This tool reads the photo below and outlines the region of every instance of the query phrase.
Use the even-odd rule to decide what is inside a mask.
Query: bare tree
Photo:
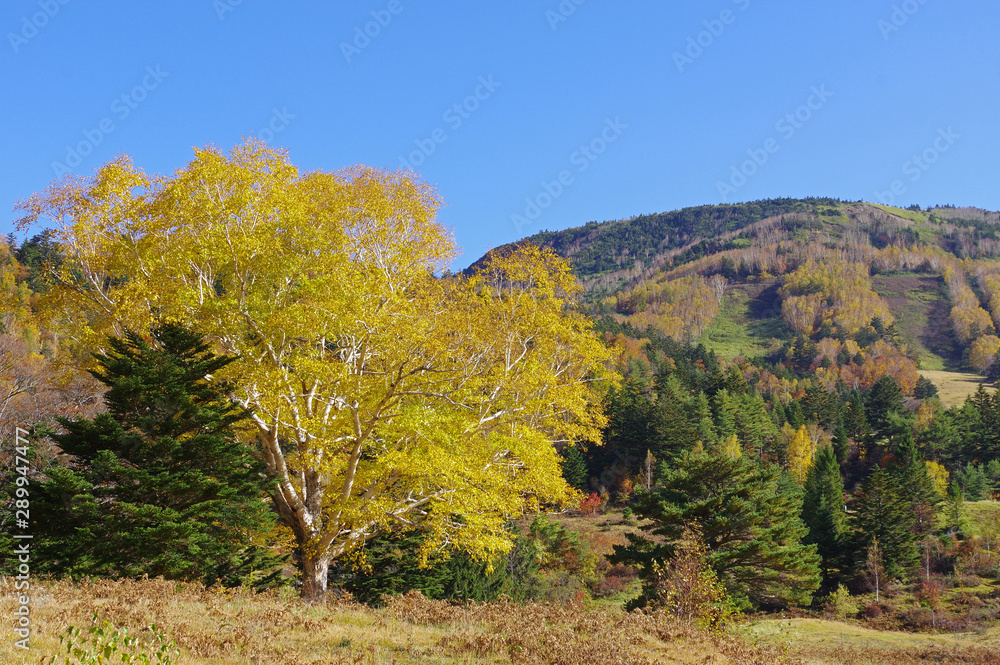
[[[871,543],[867,549],[865,576],[869,584],[874,590],[876,594],[875,602],[878,603],[880,599],[880,590],[884,582],[886,574],[884,567],[882,549],[877,538],[873,538]]]
[[[708,285],[721,305],[726,289],[727,291],[728,282],[727,278],[720,274],[715,274],[708,279]]]

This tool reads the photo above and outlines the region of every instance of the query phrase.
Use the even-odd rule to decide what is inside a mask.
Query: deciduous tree
[[[552,253],[528,246],[493,255],[472,275],[437,277],[455,253],[452,236],[435,220],[438,195],[408,174],[358,167],[339,172],[300,173],[283,154],[257,142],[240,145],[228,154],[207,148],[172,176],[150,178],[123,157],[104,166],[88,181],[62,181],[22,204],[24,225],[50,220],[65,258],[47,302],[72,321],[74,339],[85,348],[103,348],[106,334],[129,328],[142,333],[157,319],[196,325],[220,352],[240,356],[224,373],[235,383],[234,397],[251,412],[261,457],[276,485],[273,497],[281,518],[294,532],[302,554],[304,596],[319,597],[325,590],[329,562],[355,550],[380,533],[421,524],[428,534],[424,551],[454,545],[486,559],[510,547],[507,517],[571,498],[553,442],[599,439],[603,418],[592,399],[592,387],[609,355],[584,317],[569,308],[578,291],[566,264]]]

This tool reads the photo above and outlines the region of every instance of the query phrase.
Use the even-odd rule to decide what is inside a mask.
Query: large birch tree
[[[51,225],[65,255],[46,299],[85,358],[110,334],[149,330],[164,320],[194,327],[222,353],[239,356],[223,377],[238,386],[233,397],[252,412],[253,431],[246,433],[278,485],[272,497],[281,518],[295,533],[301,555],[304,597],[315,598],[324,593],[331,560],[359,553],[367,539],[384,532],[421,526],[427,533],[424,555],[453,546],[485,558],[510,547],[504,524],[509,518],[574,496],[562,478],[554,443],[598,438],[604,420],[593,393],[609,355],[571,303],[578,291],[564,261],[531,245],[495,255],[471,275],[448,275],[445,266],[456,253],[452,235],[434,219],[440,203],[435,191],[405,173],[357,167],[337,172],[300,173],[284,154],[259,143],[244,143],[227,154],[214,149],[197,150],[193,162],[170,176],[147,177],[124,156],[101,167],[91,179],[59,181],[21,204],[23,225]]]

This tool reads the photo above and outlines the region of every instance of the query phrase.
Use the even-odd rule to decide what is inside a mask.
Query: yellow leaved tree
[[[801,425],[797,430],[788,445],[788,469],[794,479],[801,484],[805,482],[806,477],[812,464],[817,447],[817,443],[811,437],[805,425]]]
[[[62,315],[75,342],[86,352],[103,348],[107,334],[120,334],[125,328],[145,332],[162,319],[192,326],[224,353],[240,356],[226,371],[237,387],[234,397],[252,412],[252,438],[275,485],[272,497],[283,522],[293,530],[302,554],[303,596],[313,598],[324,593],[330,561],[357,552],[367,540],[383,532],[421,525],[429,534],[425,556],[437,548],[458,547],[485,559],[511,546],[503,525],[513,516],[574,498],[562,478],[554,442],[599,439],[604,420],[595,391],[609,355],[585,318],[571,307],[578,290],[564,260],[531,245],[496,254],[472,275],[441,275],[446,262],[456,254],[452,237],[434,218],[440,202],[432,189],[403,173],[357,167],[337,172],[299,173],[284,153],[250,141],[225,154],[213,149],[197,150],[194,161],[171,176],[147,177],[125,157],[104,165],[90,180],[62,181],[21,204],[24,224],[55,223],[55,235],[66,255],[49,295],[49,306]]]

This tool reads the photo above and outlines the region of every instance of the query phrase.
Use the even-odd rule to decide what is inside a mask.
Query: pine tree
[[[855,501],[854,511],[851,517],[856,543],[856,551],[860,552],[871,543],[873,539],[878,539],[886,572],[893,577],[902,578],[919,563],[919,555],[914,527],[915,519],[909,503],[892,474],[885,469],[878,468],[869,478]]]
[[[95,356],[100,368],[91,373],[109,388],[104,398],[109,410],[91,420],[59,420],[66,432],[53,437],[63,452],[74,457],[73,467],[51,467],[36,494],[38,560],[51,572],[74,575],[139,576],[145,574],[176,579],[200,579],[213,584],[220,575],[234,583],[255,575],[245,567],[255,561],[274,570],[275,558],[253,554],[250,536],[272,528],[272,515],[263,497],[267,487],[261,465],[233,433],[247,413],[227,397],[231,387],[229,383],[211,378],[235,359],[212,354],[197,335],[177,325],[165,324],[154,331],[152,344],[132,332],[109,340],[110,352]]]
[[[831,588],[843,565],[843,553],[844,541],[847,530],[844,500],[844,488],[839,466],[832,448],[826,445],[817,452],[814,463],[809,472],[805,482],[802,512],[802,518],[808,529],[808,533],[802,542],[816,544],[818,553],[822,559],[822,571],[825,584]]]
[[[814,545],[802,545],[801,540],[807,531],[801,519],[801,494],[793,483],[781,484],[779,469],[772,465],[760,466],[747,456],[736,457],[702,452],[684,455],[674,465],[661,467],[660,481],[651,492],[636,493],[635,512],[651,521],[645,528],[656,540],[628,533],[629,545],[617,546],[609,561],[640,566],[646,584],[644,594],[633,605],[642,605],[650,599],[653,562],[673,559],[675,545],[687,525],[697,525],[701,530],[708,552],[706,558],[734,599],[756,604],[805,603],[820,583],[819,558]]]

